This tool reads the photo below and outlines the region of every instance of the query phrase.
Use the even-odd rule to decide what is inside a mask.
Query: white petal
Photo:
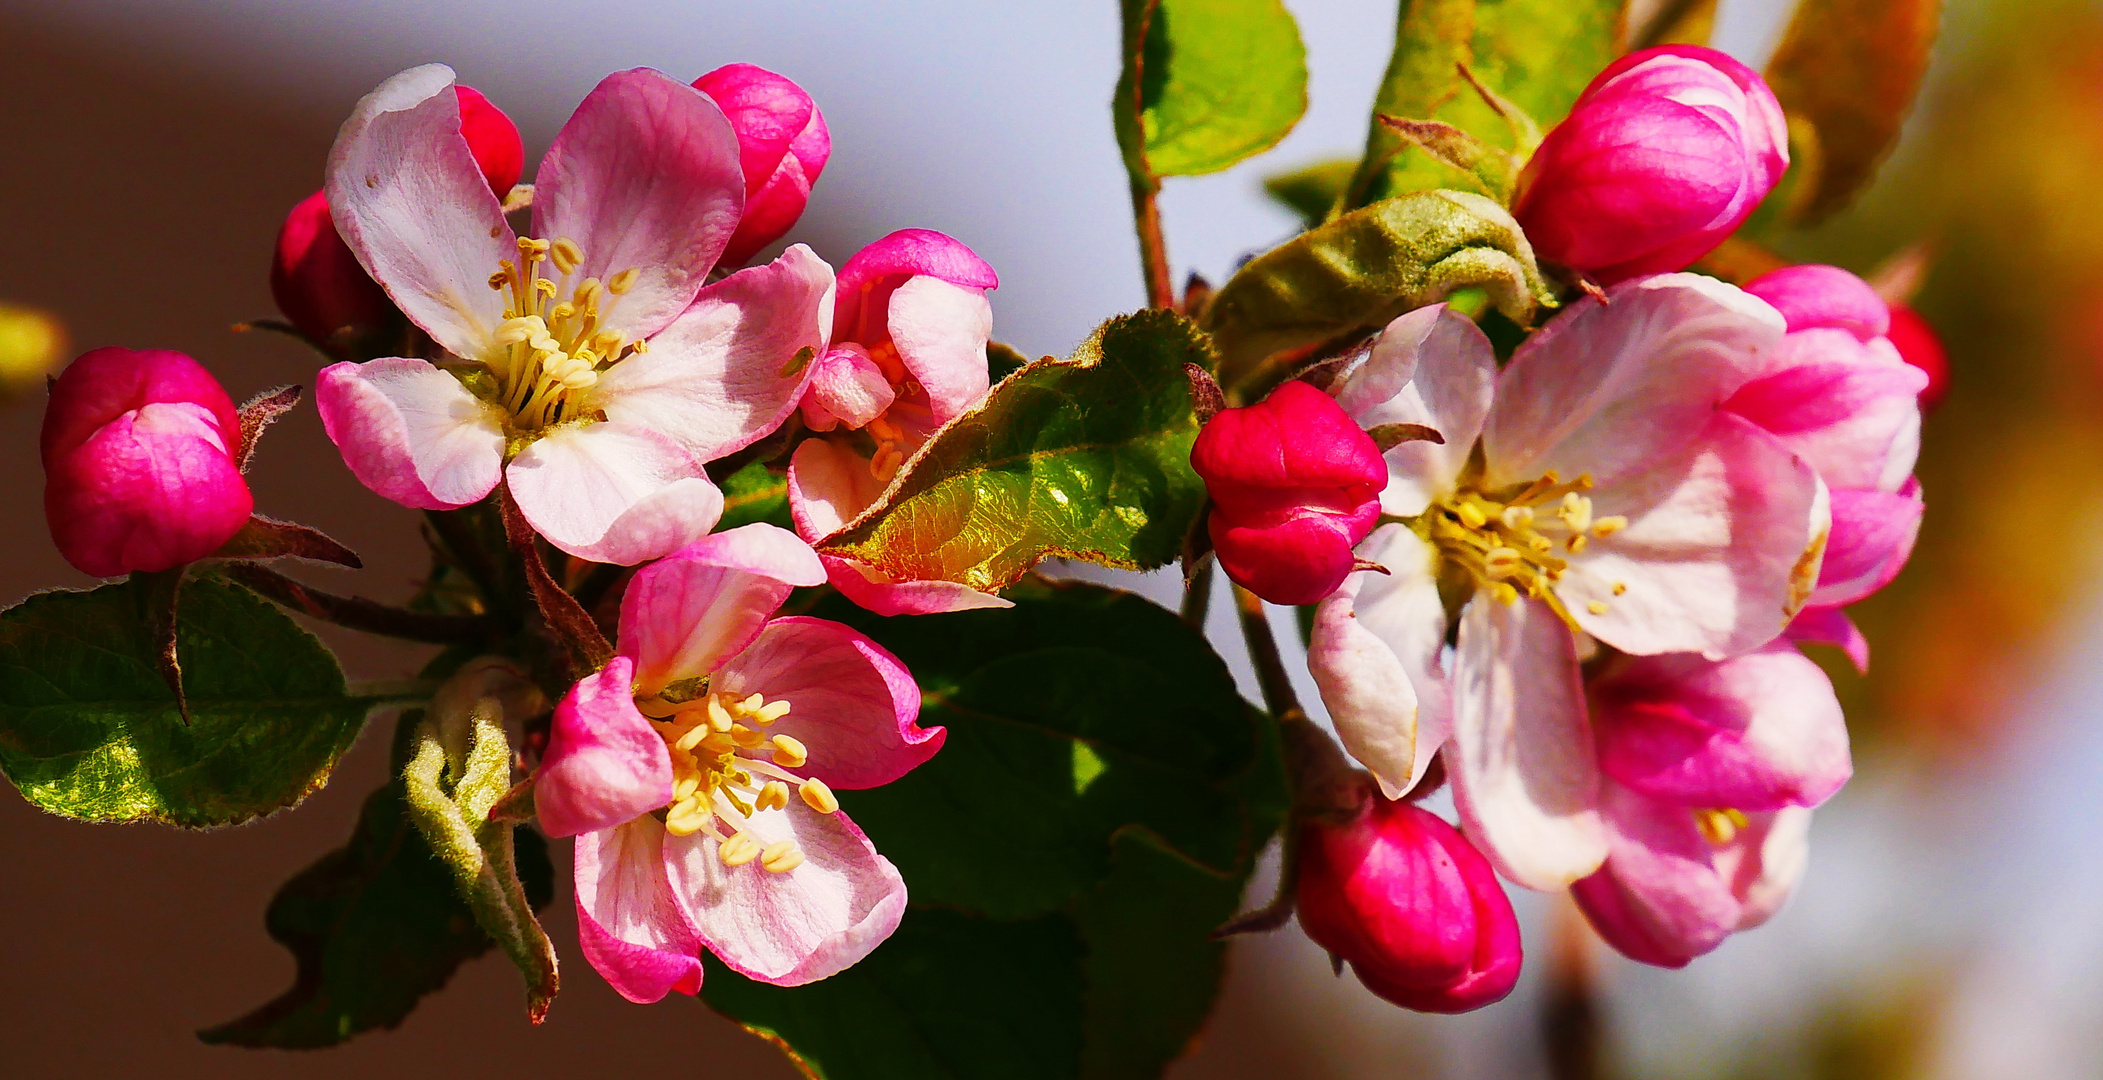
[[[610,422],[560,427],[537,440],[515,458],[505,474],[522,513],[537,532],[562,551],[593,561],[631,565],[669,554],[705,536],[719,518],[724,500],[699,463],[677,444],[642,426]]]
[[[1381,497],[1382,512],[1405,517],[1421,513],[1432,500],[1448,491],[1466,463],[1489,410],[1497,375],[1495,356],[1488,339],[1473,322],[1442,304],[1413,311],[1392,321],[1374,342],[1367,357],[1344,374],[1330,390],[1344,410],[1364,428],[1403,423],[1425,425],[1441,433],[1444,443],[1417,441],[1399,444],[1385,452],[1391,478]]]
[[[1309,649],[1309,668],[1346,749],[1378,779],[1389,798],[1400,798],[1413,788],[1450,730],[1450,692],[1439,662],[1446,624],[1436,585],[1434,552],[1405,525],[1386,525],[1375,532],[1356,551],[1359,556],[1389,568],[1391,577],[1365,570],[1351,575],[1337,593],[1318,606]]]
[[[362,363],[341,362],[323,370],[318,378],[317,406],[327,433],[354,474],[377,494],[414,509],[453,509],[478,501],[494,488],[500,476],[505,442],[500,411],[470,393],[458,379],[418,358],[384,358]]]

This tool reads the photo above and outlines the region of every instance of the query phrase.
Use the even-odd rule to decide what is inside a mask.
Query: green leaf
[[[1805,200],[1797,223],[1812,223],[1843,207],[1873,177],[1880,162],[1896,142],[1903,121],[1925,73],[1938,28],[1940,0],[1803,0],[1766,71],[1766,78],[1792,121],[1792,143],[1803,141],[1798,126],[1807,121],[1813,132],[1816,190]]]
[[[994,1080],[1066,1080],[1078,1075],[1082,1036],[1083,947],[1072,921],[1058,914],[1022,922],[997,922],[953,911],[911,907],[896,933],[872,954],[840,974],[802,987],[782,988],[745,979],[709,957],[701,995],[709,1005],[782,1048],[805,1075],[826,1080]]]
[[[1487,145],[1467,132],[1440,121],[1384,116],[1378,118],[1381,123],[1436,160],[1472,179],[1482,191],[1501,205],[1509,206],[1520,163],[1512,152]]]
[[[1124,33],[1123,70],[1112,105],[1119,144],[1134,182],[1151,186],[1157,177],[1215,173],[1273,146],[1292,129],[1307,108],[1305,51],[1294,19],[1281,0],[1122,0]]]
[[[1013,608],[883,620],[833,597],[813,613],[861,628],[899,657],[924,689],[920,723],[949,729],[943,751],[908,776],[884,787],[840,795],[852,816],[905,877],[915,900],[1006,918],[1028,917],[1059,909],[1092,889],[1111,869],[1112,837],[1129,826],[1142,829],[1218,875],[1243,874],[1274,823],[1267,793],[1284,790],[1268,748],[1269,726],[1240,698],[1222,660],[1173,613],[1134,595],[1090,585],[1033,581],[1012,591]]]
[[[1537,307],[1554,304],[1552,294],[1519,227],[1504,208],[1483,196],[1453,191],[1431,191],[1398,196],[1340,216],[1250,261],[1220,288],[1205,313],[1206,327],[1221,352],[1221,383],[1233,386],[1272,353],[1319,343],[1385,324],[1398,315],[1472,286],[1484,289],[1497,309],[1519,324],[1529,324]]]
[[[1357,158],[1338,158],[1319,162],[1288,172],[1267,177],[1264,181],[1265,191],[1272,199],[1301,216],[1303,228],[1313,228],[1338,211],[1343,194],[1357,168]]]
[[[1401,0],[1395,49],[1374,106],[1364,158],[1346,205],[1356,207],[1402,193],[1443,187],[1492,194],[1484,184],[1412,148],[1378,121],[1380,114],[1444,121],[1498,148],[1530,153],[1521,133],[1469,87],[1456,66],[1465,62],[1477,80],[1545,130],[1564,117],[1585,85],[1622,51],[1625,0]]]
[[[442,987],[461,964],[488,951],[492,943],[454,889],[452,874],[410,825],[403,782],[397,778],[368,797],[349,842],[288,881],[273,898],[264,921],[270,935],[294,954],[297,966],[294,984],[286,993],[244,1017],[198,1033],[206,1043],[291,1049],[332,1046],[368,1030],[396,1028],[422,997]],[[534,833],[520,834],[517,861],[534,907],[544,907],[553,896],[553,870],[544,840]],[[404,718],[404,726],[415,724],[414,714]]]
[[[793,531],[794,527],[789,512],[786,475],[769,469],[764,462],[752,461],[727,478],[721,486],[725,501],[722,516],[716,528],[721,531],[757,522],[765,522]]]
[[[347,695],[343,674],[326,647],[281,611],[243,588],[204,578],[183,586],[176,637],[191,721],[186,725],[160,672],[140,589],[121,582],[86,592],[39,593],[0,615],[0,769],[30,802],[47,811],[88,821],[157,821],[191,828],[237,824],[292,805],[320,788],[377,701]]]
[[[993,388],[983,401],[942,428],[911,458],[879,501],[818,546],[824,552],[862,562],[898,580],[952,580],[986,592],[1004,588],[1045,557],[1064,556],[1116,567],[1150,569],[1173,561],[1204,499],[1204,486],[1187,461],[1197,430],[1185,364],[1211,365],[1207,342],[1189,321],[1166,311],[1151,311],[1108,320],[1070,358],[1034,360]]]

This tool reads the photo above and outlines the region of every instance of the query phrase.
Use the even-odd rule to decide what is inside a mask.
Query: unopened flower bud
[[[1281,604],[1311,604],[1331,594],[1355,566],[1353,547],[1370,533],[1379,519],[1378,495],[1388,482],[1387,466],[1377,444],[1328,395],[1301,381],[1283,383],[1258,405],[1221,411],[1201,431],[1192,449],[1191,465],[1205,481],[1215,506],[1207,524],[1219,563],[1230,578],[1266,600]]]
[[[1606,68],[1582,93],[1568,117],[1550,131],[1523,172],[1513,212],[1539,256],[1605,284],[1640,275],[1682,269],[1729,237],[1776,184],[1788,164],[1786,118],[1760,75],[1722,53],[1697,46],[1673,45],[1639,51]]]
[[[206,370],[189,357],[172,351],[107,348],[90,351],[72,363],[53,385],[39,444],[46,474],[45,507],[52,538],[69,564],[99,578],[170,569],[207,556],[224,544],[251,516],[254,501],[235,460],[240,433],[239,417],[226,393]]]
[[[829,133],[819,109],[804,89],[785,77],[751,64],[730,64],[702,76],[692,84],[721,107],[738,136],[746,185],[746,201],[742,220],[721,257],[725,265],[740,266],[760,250],[786,234],[802,214],[812,188],[826,164],[831,148]]]
[[[1522,962],[1521,937],[1513,909],[1487,860],[1453,826],[1413,804],[1369,795],[1358,815],[1341,825],[1310,817],[1300,829],[1295,900],[1299,921],[1309,937],[1349,965],[1366,987],[1392,1003],[1418,1011],[1448,1013],[1467,1011],[1501,1000],[1514,987]]]
[[[366,337],[389,326],[395,319],[395,309],[383,290],[368,275],[337,230],[324,192],[317,191],[293,207],[278,236],[270,278],[273,297],[284,316],[307,337],[327,343],[346,333],[353,338]],[[492,192],[501,200],[516,185],[523,168],[523,144],[517,128],[506,115],[472,87],[455,86],[461,113],[461,131]]]

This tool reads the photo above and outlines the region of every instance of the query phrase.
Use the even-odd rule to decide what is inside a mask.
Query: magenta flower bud
[[[285,220],[277,240],[270,277],[273,298],[288,321],[312,339],[327,342],[347,327],[353,336],[364,337],[391,324],[396,310],[384,291],[368,275],[337,230],[324,192],[317,191],[296,205]],[[510,118],[471,87],[456,86],[462,133],[492,191],[501,200],[517,183],[523,171],[523,146],[520,134]]]
[[[1387,483],[1388,467],[1377,445],[1328,394],[1295,380],[1281,385],[1258,405],[1221,411],[1201,431],[1192,449],[1191,465],[1207,484],[1214,506],[1207,525],[1219,563],[1231,579],[1272,603],[1297,605],[1318,602],[1336,590],[1355,565],[1354,546],[1370,533],[1379,520],[1378,496]]]
[[[1738,228],[1778,181],[1788,163],[1786,121],[1780,105],[1758,74],[1719,51],[1696,46],[1672,45],[1635,52],[1608,67],[1582,93],[1569,116],[1549,133],[1523,171],[1513,212],[1539,256],[1606,284],[1639,275],[1680,270],[1711,250]]]
[[[171,569],[210,555],[236,533],[253,513],[253,498],[235,461],[241,427],[234,406],[220,385],[192,358],[172,351],[105,348],[86,353],[71,364],[52,386],[39,446],[46,475],[45,508],[53,539],[68,563],[99,578]]]
[[[1889,327],[1887,338],[1907,363],[1925,373],[1929,381],[1918,394],[1918,403],[1923,412],[1931,411],[1948,392],[1950,374],[1947,350],[1933,327],[1911,307],[1902,303],[1890,303],[1889,308]]]
[[[741,265],[761,249],[786,234],[802,214],[812,188],[826,164],[831,148],[829,132],[817,105],[801,87],[785,77],[751,64],[730,64],[702,76],[692,84],[721,106],[738,136],[746,185],[745,213],[722,258],[724,265]]]
[[[1366,987],[1390,1002],[1417,1011],[1447,1013],[1468,1011],[1500,1000],[1514,988],[1522,963],[1521,937],[1513,909],[1487,860],[1451,825],[1413,804],[1369,795],[1362,811],[1342,826],[1310,818],[1300,829],[1295,900],[1299,921],[1310,938],[1349,964]]]

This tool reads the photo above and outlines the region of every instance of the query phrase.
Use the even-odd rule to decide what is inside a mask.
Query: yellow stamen
[[[780,841],[765,848],[760,857],[762,867],[771,873],[786,873],[801,865],[805,860],[805,856],[793,841]]]
[[[759,842],[746,832],[739,832],[729,840],[722,843],[719,848],[719,856],[724,865],[735,867],[761,857],[763,850]]]
[[[810,778],[805,780],[798,790],[803,801],[812,809],[823,814],[831,814],[838,810],[839,802],[828,786],[816,778]]]
[[[624,295],[633,289],[639,278],[640,270],[631,267],[613,274],[606,284],[607,290],[617,296]]]
[[[799,740],[784,734],[776,734],[772,739],[774,763],[790,769],[801,767],[808,759],[807,747]]]
[[[788,804],[790,796],[788,784],[777,780],[766,783],[755,801],[755,807],[761,811],[785,808]]]

